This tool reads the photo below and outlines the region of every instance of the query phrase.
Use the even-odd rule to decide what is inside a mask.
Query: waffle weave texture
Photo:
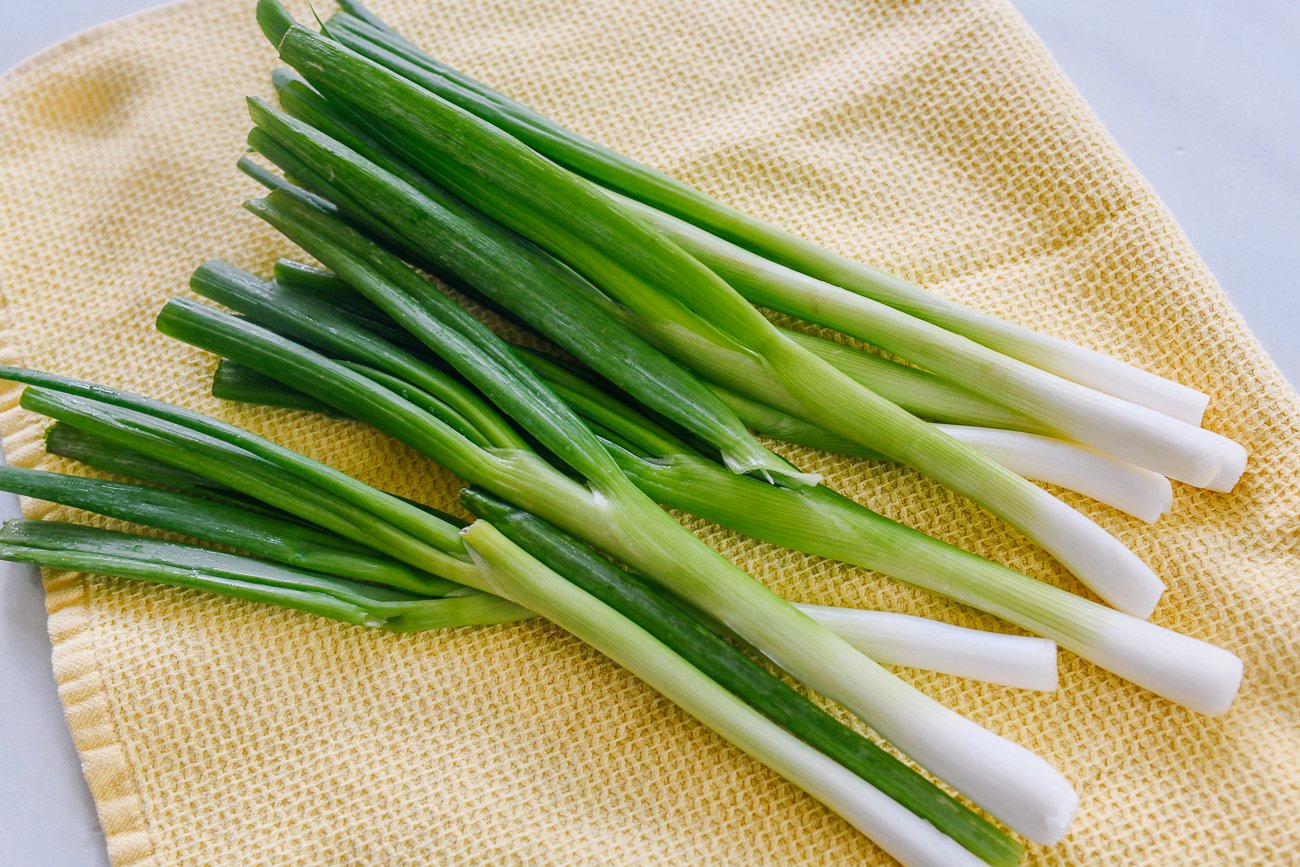
[[[881,266],[964,303],[1104,351],[1210,393],[1207,425],[1247,445],[1251,467],[1232,496],[1177,486],[1173,512],[1151,527],[1073,495],[1066,496],[1140,554],[1170,584],[1153,620],[1243,655],[1246,678],[1234,710],[1220,719],[1195,716],[1064,653],[1061,692],[1049,696],[903,671],[937,699],[1044,756],[1079,788],[1082,807],[1065,842],[1030,852],[1032,864],[1278,864],[1300,851],[1300,755],[1295,643],[1300,405],[1160,202],[1124,158],[1014,9],[999,0],[881,3],[817,0],[374,2],[375,9],[437,55],[581,132],[843,253]],[[831,812],[732,748],[616,666],[548,624],[534,622],[397,637],[198,593],[65,573],[46,575],[57,683],[115,864],[874,864],[887,858]],[[4,293],[3,360],[125,388],[228,418],[392,491],[453,509],[456,482],[413,453],[360,426],[299,413],[226,406],[205,393],[215,359],[154,332],[152,318],[200,261],[218,256],[262,272],[291,248],[238,206],[257,189],[233,168],[248,128],[242,96],[269,95],[274,54],[255,27],[251,0],[206,0],[174,6],[88,32],[35,58],[0,81],[0,271]],[[792,449],[788,454],[861,502],[951,542],[1070,589],[1080,588],[1042,553],[981,511],[909,471]],[[755,543],[697,521],[690,526],[779,592],[798,601],[903,611],[996,630],[998,622],[864,571]],[[5,448],[12,464],[72,469],[41,453],[42,421],[16,408],[17,388],[2,390]],[[70,510],[27,502],[29,516],[70,518]]]

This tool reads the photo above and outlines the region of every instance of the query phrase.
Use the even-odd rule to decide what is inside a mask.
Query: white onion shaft
[[[957,328],[944,324],[948,330],[959,332],[991,348],[1063,378],[1112,396],[1156,411],[1191,425],[1201,426],[1210,396],[1197,390],[1141,369],[1102,353],[1016,325],[972,312],[970,328]],[[999,339],[992,339],[990,331],[977,318],[995,322]]]
[[[1171,508],[1173,499],[1172,487],[1168,479],[1158,474],[1119,460],[1090,448],[1050,437],[998,429],[940,424],[940,429],[1025,478],[1057,485],[1077,492],[1148,522],[1154,522]]]
[[[1054,691],[1058,686],[1056,643],[1048,639],[1010,635],[966,628],[905,614],[805,604],[795,604],[799,609],[879,663],[924,669],[1023,689]]]
[[[1243,663],[1239,657],[1224,649],[1151,623],[1115,613],[1088,641],[1088,646],[1076,649],[1081,655],[1133,682],[1197,712],[1210,715],[1227,713],[1239,690],[1243,674]]]

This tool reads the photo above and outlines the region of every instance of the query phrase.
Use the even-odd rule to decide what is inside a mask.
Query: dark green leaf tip
[[[296,21],[279,0],[258,0],[256,11],[256,20],[262,31],[270,43],[278,49],[281,42],[286,32],[296,25]]]
[[[309,7],[313,17],[322,31],[325,31],[326,22],[321,18],[314,5],[310,5]]]
[[[291,82],[304,80],[293,70],[286,67],[279,67],[271,73],[271,79],[273,87],[278,91]]]

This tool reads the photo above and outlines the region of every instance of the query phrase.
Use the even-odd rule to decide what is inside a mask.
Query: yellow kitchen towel
[[[1173,513],[1151,527],[1073,495],[1068,498],[1137,551],[1170,584],[1154,622],[1227,647],[1245,658],[1245,682],[1233,711],[1213,720],[1185,711],[1065,654],[1060,692],[1049,696],[903,671],[921,689],[1051,761],[1079,788],[1082,806],[1066,841],[1031,854],[1033,864],[1279,864],[1300,852],[1300,728],[1295,649],[1300,405],[1157,198],[1112,142],[1027,26],[1004,0],[892,2],[818,0],[374,2],[375,9],[440,57],[582,132],[762,217],[979,308],[1107,352],[1210,393],[1209,426],[1246,444],[1251,468],[1231,496],[1177,486]],[[46,582],[56,678],[115,864],[710,864],[875,863],[885,856],[837,817],[682,714],[635,679],[551,626],[535,622],[398,637],[194,592],[53,572]],[[451,508],[457,483],[413,453],[353,423],[218,403],[205,392],[215,359],[154,332],[152,318],[200,261],[218,256],[261,271],[292,249],[239,207],[257,188],[233,168],[246,136],[245,94],[269,95],[274,54],[255,27],[251,0],[196,0],[94,30],[40,55],[0,81],[0,273],[4,289],[3,360],[117,386],[226,417],[395,492]],[[1079,588],[1039,551],[973,506],[900,469],[794,450],[792,456],[862,502],[952,542],[1071,589]],[[791,600],[907,611],[989,629],[998,623],[867,572],[772,548],[696,522],[692,527]],[[6,455],[17,466],[60,466],[41,452],[42,421],[15,408],[18,388],[3,388]],[[66,517],[70,511],[27,502],[29,516]]]

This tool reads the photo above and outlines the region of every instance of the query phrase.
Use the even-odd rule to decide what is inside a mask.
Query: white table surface
[[[1300,5],[1284,0],[1243,5],[1227,2],[1100,0],[1090,3],[1062,3],[1057,0],[1015,1],[1116,139],[1172,209],[1253,330],[1293,384],[1300,383],[1300,295],[1295,286],[1300,270],[1300,86]],[[90,867],[107,862],[97,819],[65,724],[52,677],[41,587],[35,570],[0,563],[0,865]],[[153,0],[0,0],[0,70],[4,70],[59,40],[98,23],[161,4]],[[3,516],[16,515],[16,502],[6,494]]]

